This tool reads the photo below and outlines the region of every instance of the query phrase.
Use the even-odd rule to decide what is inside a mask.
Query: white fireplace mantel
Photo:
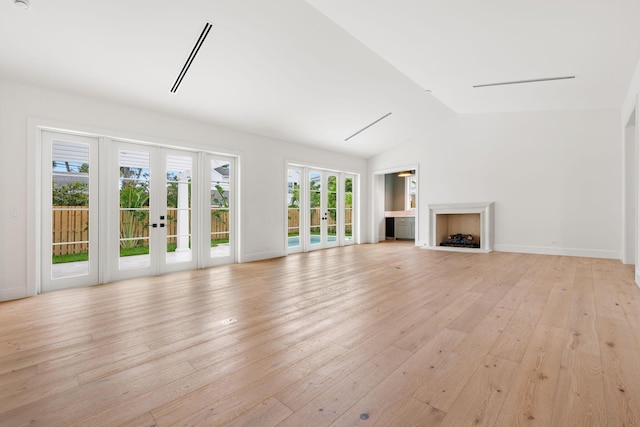
[[[487,253],[493,251],[494,202],[480,202],[478,203],[462,203],[440,204],[432,204],[428,206],[429,210],[429,249],[449,251],[468,252],[478,252]],[[440,214],[480,214],[480,248],[468,248],[448,247],[438,246],[438,242],[436,242],[436,226],[437,222],[436,217]]]

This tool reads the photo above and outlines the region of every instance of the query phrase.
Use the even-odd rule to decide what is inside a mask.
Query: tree
[[[88,184],[84,182],[73,182],[57,187],[53,183],[52,194],[52,202],[53,206],[88,206],[89,199],[88,188]]]
[[[149,213],[148,209],[143,209],[149,207],[149,194],[146,188],[142,186],[127,186],[120,189],[120,207],[126,209],[121,211],[121,216],[120,235],[122,239],[129,239],[142,236],[141,229],[148,226],[148,217]],[[123,240],[121,243],[121,248],[132,248],[140,246],[143,240]]]
[[[294,182],[291,194],[291,198],[289,208],[297,208],[299,207],[300,195],[300,188],[299,184],[295,183]]]
[[[211,200],[212,206],[214,206],[223,209],[213,209],[211,212],[212,217],[213,217],[225,224],[227,224],[227,220],[228,214],[227,214],[229,206],[228,196],[225,193],[223,187],[218,184],[215,185],[216,192],[211,195],[212,199]]]

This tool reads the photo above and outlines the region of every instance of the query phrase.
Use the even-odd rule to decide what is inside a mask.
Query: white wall
[[[29,198],[27,179],[32,173],[33,161],[27,157],[28,119],[66,123],[108,135],[228,153],[240,154],[241,168],[242,243],[241,260],[256,260],[285,254],[285,209],[286,161],[307,162],[311,165],[361,173],[361,206],[367,206],[366,160],[311,148],[303,145],[280,141],[149,111],[0,79],[0,188],[1,235],[0,244],[0,300],[27,296],[28,227],[32,226],[27,209]],[[362,241],[369,241],[366,233],[369,228],[365,221],[360,228]]]
[[[369,160],[370,172],[387,169],[410,160],[420,165],[419,200],[419,216],[422,224],[428,224],[428,205],[434,203],[478,202],[495,201],[495,250],[619,258],[621,249],[620,221],[621,217],[621,134],[619,109],[590,111],[536,112],[457,115],[445,121],[426,138],[406,143]],[[428,241],[428,226],[420,228],[419,245],[426,245]]]

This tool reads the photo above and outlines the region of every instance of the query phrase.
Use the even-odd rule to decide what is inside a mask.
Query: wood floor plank
[[[240,416],[225,424],[228,427],[236,427],[253,426],[270,427],[276,425],[292,414],[292,411],[274,397],[271,397]]]
[[[366,420],[376,424],[381,423],[387,413],[401,413],[405,407],[405,402],[414,400],[412,395],[426,379],[439,369],[449,353],[466,337],[467,333],[448,329],[443,329],[424,346],[403,363],[378,385],[374,387],[348,410],[335,421],[335,425],[352,425],[362,421],[361,415],[366,413]],[[434,411],[427,411],[430,417],[439,412],[443,415],[445,414],[432,407]],[[413,421],[413,418],[396,420],[401,423]]]
[[[539,324],[559,328],[566,328],[569,312],[566,308],[570,306],[572,297],[572,288],[573,284],[569,284],[561,282],[555,282],[551,291],[544,309],[539,320]]]
[[[517,373],[513,378],[513,383],[496,421],[496,425],[505,426],[528,425],[551,426],[552,411],[559,375],[561,359],[565,337],[565,330],[543,325],[539,325],[536,329],[533,337]]]
[[[607,425],[604,392],[603,386],[604,382],[600,357],[575,351],[566,366],[562,366],[560,370],[551,425],[583,427],[591,426],[595,427]]]
[[[0,304],[0,425],[88,426],[251,425],[379,425],[507,425],[640,425],[640,287],[636,286],[634,269],[616,260],[494,252],[485,254],[427,251],[405,242],[386,242],[378,244],[349,246],[274,259],[130,280],[88,288],[76,288]]]
[[[637,378],[640,371],[640,351],[625,349],[625,345],[620,343],[618,339],[613,340],[610,328],[616,325],[624,325],[624,322],[603,318],[598,318],[598,323],[602,325],[599,329],[605,332],[600,338],[600,347],[604,386],[604,398],[606,405],[607,425],[640,425],[640,383]],[[627,335],[628,331],[615,334],[618,335]]]
[[[506,397],[512,386],[511,380],[516,373],[519,367],[517,363],[488,354],[481,363],[477,366],[476,370],[452,406],[448,409],[447,413],[439,427],[456,427],[465,425],[488,426],[493,426]]]
[[[165,425],[178,425],[182,426],[203,425],[225,425],[246,413],[259,404],[268,395],[274,390],[282,390],[307,375],[324,363],[342,353],[344,349],[331,343],[315,352],[289,365],[285,368],[263,376],[258,376],[253,382],[249,382],[246,386],[238,389],[233,388],[220,399],[213,398],[209,400],[205,406],[191,413],[182,410],[177,413],[162,414],[159,422]]]
[[[391,345],[374,357],[368,362],[347,375],[337,383],[287,418],[280,424],[284,426],[317,425],[329,425],[337,419],[357,401],[371,389],[374,388],[399,366],[411,356],[411,352]]]
[[[300,380],[276,394],[277,398],[295,411],[301,408],[319,395],[325,390],[343,379],[345,375],[359,368],[366,363],[376,354],[382,351],[403,336],[404,331],[413,327],[424,318],[428,318],[431,314],[427,311],[415,310],[411,315],[403,317],[391,324],[391,330],[370,336],[367,340],[352,348]]]

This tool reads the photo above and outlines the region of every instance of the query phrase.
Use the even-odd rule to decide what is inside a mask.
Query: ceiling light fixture
[[[554,77],[534,79],[502,82],[476,85],[472,86],[474,88],[478,88],[496,86],[507,85],[520,84],[542,82],[552,81],[559,80],[563,80],[574,79],[577,77],[575,76],[570,76]]]
[[[414,171],[403,171],[397,174],[398,177],[406,177],[410,176],[414,174]]]
[[[30,8],[30,1],[28,0],[14,0],[14,4],[15,6],[24,10],[29,10]]]
[[[345,142],[359,134],[365,130],[378,123],[379,122],[392,114],[392,112],[390,112],[385,115],[379,118],[366,126],[353,134],[344,140]]]

